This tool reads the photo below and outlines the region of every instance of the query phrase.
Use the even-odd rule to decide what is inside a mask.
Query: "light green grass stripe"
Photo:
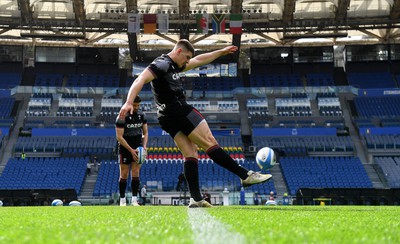
[[[198,208],[196,209],[188,209],[189,221],[193,231],[193,239],[195,244],[208,244],[212,243],[215,244],[224,243],[222,244],[231,243],[240,244],[246,242],[245,238],[240,234],[236,232],[229,231],[224,224],[220,222],[208,213],[205,209]]]

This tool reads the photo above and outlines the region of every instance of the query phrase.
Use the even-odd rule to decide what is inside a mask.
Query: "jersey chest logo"
[[[135,128],[141,128],[143,124],[141,123],[137,123],[133,124],[127,124],[126,127],[130,129]]]
[[[174,73],[173,75],[172,73],[172,79],[175,80],[179,80],[180,79],[180,75],[178,73]]]

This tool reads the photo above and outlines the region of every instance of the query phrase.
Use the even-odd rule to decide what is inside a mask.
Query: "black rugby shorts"
[[[159,123],[162,129],[168,133],[169,133],[172,138],[174,138],[176,134],[180,131],[185,135],[189,135],[204,119],[203,115],[196,109],[192,107],[192,110],[188,113],[180,115],[175,114],[170,116],[164,116],[159,118]]]
[[[128,165],[132,163],[137,161],[134,161],[132,154],[124,147],[120,145],[119,144],[119,149],[118,160],[120,164],[126,164]],[[137,145],[136,147],[132,147],[132,148],[136,148],[142,145]]]

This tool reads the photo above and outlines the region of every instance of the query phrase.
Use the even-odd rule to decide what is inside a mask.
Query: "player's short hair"
[[[190,51],[193,55],[193,56],[195,55],[195,51],[193,45],[186,39],[181,39],[176,43],[175,48],[178,47],[185,49],[188,51]]]
[[[136,103],[140,103],[141,101],[141,99],[139,95],[137,95],[134,100],[133,102]]]

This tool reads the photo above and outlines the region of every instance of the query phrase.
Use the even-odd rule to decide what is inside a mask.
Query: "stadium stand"
[[[379,166],[382,170],[389,184],[389,187],[394,188],[400,188],[400,157],[375,157],[374,159],[375,161]]]
[[[324,73],[308,73],[310,74],[306,74],[307,84],[307,86],[335,86],[334,80],[332,74]]]
[[[17,73],[9,73],[1,72],[0,75],[0,89],[9,89],[14,87],[20,85],[21,81],[21,75]]]
[[[59,153],[59,155],[80,155],[82,156],[94,154],[99,154],[112,155],[115,149],[116,141],[115,137],[105,136],[33,136],[31,137],[18,137],[18,139],[14,149],[16,153],[20,153],[23,151],[27,153],[30,152],[44,152]]]
[[[246,108],[248,112],[248,114],[251,118],[251,122],[253,126],[259,126],[264,124],[268,121],[269,117],[268,103],[268,99],[266,98],[264,99],[248,99],[246,103]]]
[[[163,189],[161,191],[174,191],[178,181],[178,177],[183,169],[183,159],[171,159],[167,160],[163,159],[148,159],[141,169],[141,183],[148,185],[151,190]],[[220,191],[226,188],[232,191],[240,191],[240,182],[238,177],[223,169],[214,163],[209,159],[199,159],[199,171],[200,185],[202,189],[207,189],[211,191]],[[101,163],[99,174],[93,194],[95,196],[101,196],[110,195],[118,191],[118,184],[119,166],[116,161],[107,161]],[[268,183],[251,187],[251,190],[263,194],[267,194],[271,191],[276,191],[272,180]],[[258,167],[254,161],[240,160],[238,159],[243,166],[256,171]],[[156,184],[151,187],[152,183],[150,182],[156,182]]]
[[[392,77],[392,74],[388,72],[375,72],[373,73],[367,72],[363,73],[347,73],[348,80],[350,85],[360,88],[393,88],[397,87]]]
[[[400,77],[396,59],[389,62],[362,62],[354,60],[345,60],[345,67],[336,67],[329,51],[327,62],[313,62],[312,56],[300,57],[299,53],[308,47],[258,48],[250,49],[250,66],[237,77],[207,77],[208,73],[201,73],[201,77],[192,77],[188,74],[182,75],[189,104],[201,111],[212,128],[221,147],[240,164],[252,170],[260,170],[253,159],[257,149],[268,146],[274,149],[279,156],[278,165],[271,169],[274,177],[270,182],[250,187],[245,190],[263,196],[274,190],[279,196],[286,192],[295,197],[300,188],[341,188],[362,189],[399,188],[400,140],[397,130],[400,125],[400,102],[398,92]],[[91,62],[91,54],[83,58],[80,48],[75,48],[76,63],[50,63],[36,62],[34,66],[24,67],[20,62],[15,64],[24,69],[17,73],[18,67],[5,72],[11,65],[2,63],[0,79],[0,151],[2,160],[0,182],[1,189],[55,188],[74,189],[80,197],[108,199],[118,193],[118,165],[115,153],[115,135],[103,135],[101,129],[108,129],[114,133],[113,127],[128,88],[136,77],[130,70],[122,69],[113,61]],[[160,132],[150,136],[148,146],[148,158],[142,168],[141,181],[149,186],[149,191],[175,192],[178,176],[182,172],[184,159],[171,137]],[[241,189],[238,177],[216,165],[203,150],[199,149],[200,188],[220,193],[225,187],[236,194]],[[157,123],[157,115],[150,84],[146,84],[140,94],[142,98],[141,109],[149,117],[149,129],[160,129]],[[85,177],[86,163],[93,154],[101,159],[99,171]],[[69,129],[71,133],[64,135],[43,135],[31,134],[32,129]],[[145,68],[153,57],[140,57],[135,62],[135,66]],[[85,136],[76,133],[80,128],[96,129],[95,135]],[[277,50],[278,63],[263,55]],[[252,132],[258,129],[272,129],[261,135]],[[276,129],[288,132],[288,134],[267,134]],[[22,151],[28,155],[24,160],[20,158]],[[85,54],[98,50],[86,49]],[[389,49],[396,50],[397,45],[391,45]],[[329,133],[314,133],[328,129]],[[156,55],[151,52],[145,52],[148,56]],[[282,57],[283,52],[290,57]]]
[[[286,182],[289,188],[290,194],[294,195],[298,189],[303,187],[308,188],[372,188],[372,184],[361,162],[358,158],[342,157],[322,157],[318,158],[314,157],[285,157],[280,160],[280,166]]]
[[[69,117],[91,117],[93,114],[94,99],[92,98],[78,98],[77,94],[63,94],[61,99],[59,101],[59,105],[57,113],[57,116],[64,117],[64,116]]]
[[[53,99],[52,94],[44,93],[37,93],[33,94],[28,104],[28,108],[26,112],[27,116],[37,116],[41,117],[46,116],[49,114],[51,107]]]
[[[2,105],[0,108],[0,118],[3,119],[11,119],[11,111],[13,108],[15,102],[15,98],[11,97],[0,97],[0,102]]]
[[[86,159],[82,158],[63,158],[29,158],[24,160],[20,158],[13,158],[9,160],[3,172],[0,177],[0,188],[3,189],[74,189],[77,193],[79,195],[83,185],[85,177],[86,165]]]
[[[36,74],[35,85],[36,86],[55,87],[62,87],[63,85],[63,80],[64,76],[61,74],[45,74],[41,73],[43,74]]]
[[[368,148],[371,149],[400,149],[400,136],[398,135],[372,135],[366,134],[364,137]]]
[[[295,87],[299,86],[300,87],[304,85],[300,75],[296,74],[275,74],[273,75],[251,75],[250,80],[250,86],[253,87]]]
[[[277,114],[279,116],[311,116],[312,114],[310,100],[307,98],[275,98]]]
[[[396,105],[400,103],[400,97],[396,96],[378,96],[374,97],[356,97],[354,100],[358,115],[361,117],[370,118],[374,116],[379,117],[400,117],[400,107]]]
[[[120,79],[117,75],[101,74],[70,74],[66,82],[65,86],[70,87],[118,87],[119,85],[119,79]]]
[[[346,152],[353,152],[354,148],[353,142],[352,142],[350,137],[324,136],[298,136],[294,137],[288,136],[283,136],[279,137],[273,136],[259,136],[253,135],[254,145],[258,148],[262,148],[264,144],[272,148],[280,151],[286,154],[296,154],[296,153],[304,155],[311,152],[327,152],[340,154]]]

